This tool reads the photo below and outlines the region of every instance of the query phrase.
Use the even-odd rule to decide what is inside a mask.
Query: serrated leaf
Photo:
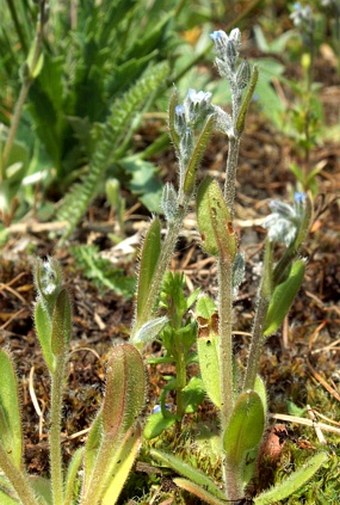
[[[210,178],[206,178],[199,186],[197,197],[197,217],[198,225],[201,236],[204,249],[210,254],[214,256],[218,256],[227,260],[233,260],[237,251],[237,246],[235,233],[233,229],[230,213],[225,202],[222,191],[217,182]]]
[[[140,267],[138,280],[136,308],[137,316],[137,321],[142,316],[145,302],[146,302],[155,270],[156,271],[161,249],[161,227],[159,218],[155,218],[150,225],[144,240],[141,255]]]
[[[227,425],[223,434],[223,446],[227,460],[232,467],[242,467],[248,452],[257,447],[261,440],[263,433],[265,422],[264,409],[259,395],[253,391],[246,391],[240,395],[234,407]]]
[[[2,378],[0,381],[0,441],[15,466],[20,470],[22,463],[23,440],[19,400],[18,384],[15,369],[10,354],[6,351],[0,348],[0,377]]]
[[[287,279],[275,288],[270,302],[264,326],[264,336],[269,336],[275,332],[279,328],[288,312],[291,305],[302,284],[305,270],[305,260],[299,259],[293,263]]]
[[[305,462],[305,464],[290,475],[281,482],[269,490],[262,493],[254,499],[255,505],[269,505],[286,499],[308,482],[327,460],[329,456],[324,452],[322,452],[317,454]]]

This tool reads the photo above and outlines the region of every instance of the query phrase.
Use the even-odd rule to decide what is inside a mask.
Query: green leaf
[[[156,338],[168,321],[168,319],[165,315],[157,318],[150,320],[141,326],[137,331],[131,338],[131,341],[137,346],[151,342]]]
[[[210,319],[213,314],[217,311],[216,305],[213,299],[207,295],[203,295],[198,298],[195,308],[196,316],[202,318],[206,319]]]
[[[264,326],[264,336],[269,336],[275,332],[279,328],[288,312],[291,305],[302,284],[305,270],[305,262],[302,258],[298,260],[294,261],[287,279],[275,288],[270,302]]]
[[[244,128],[246,115],[252,98],[254,93],[258,78],[258,69],[256,65],[253,65],[252,71],[249,84],[245,92],[241,105],[236,122],[236,129],[239,135],[243,132]]]
[[[62,288],[56,299],[52,317],[51,342],[51,349],[54,355],[57,356],[66,352],[67,352],[71,336],[72,324],[72,314],[70,298],[66,289]]]
[[[214,127],[215,119],[214,115],[208,116],[196,141],[196,143],[186,168],[183,188],[186,195],[191,195],[195,188],[197,171],[202,158],[207,146]]]
[[[267,393],[265,384],[263,380],[260,375],[257,375],[255,381],[254,387],[254,391],[258,394],[262,402],[263,409],[264,411],[264,415],[266,416],[268,411],[267,398]]]
[[[221,398],[220,377],[219,354],[218,345],[219,339],[218,335],[210,332],[208,336],[199,336],[197,342],[197,347],[201,376],[207,393],[212,402],[220,409],[221,407]]]
[[[35,328],[42,351],[44,359],[47,365],[50,372],[53,372],[55,368],[55,358],[51,348],[51,321],[48,313],[44,306],[43,302],[40,300],[38,300],[35,305],[34,310],[34,318]]]
[[[210,493],[218,498],[222,500],[225,498],[224,494],[216,484],[205,474],[198,469],[191,466],[178,457],[160,450],[152,449],[150,452],[151,456],[162,463],[166,466],[171,468],[184,477],[188,479],[199,486],[203,487]]]
[[[15,498],[16,494],[11,484],[8,480],[6,476],[0,474],[0,501],[1,505],[19,505],[19,501]]]
[[[111,261],[101,256],[98,246],[92,245],[79,245],[70,247],[71,253],[75,259],[78,267],[82,270],[85,276],[90,279],[101,289],[109,289],[127,299],[129,299],[134,295],[136,283],[134,278],[127,275],[123,269],[115,268]]]
[[[68,465],[65,481],[65,495],[64,502],[65,500],[65,505],[69,505],[74,503],[77,490],[77,487],[79,476],[78,474],[84,457],[84,448],[80,446],[74,453],[71,460]]]
[[[142,357],[136,347],[130,344],[122,344],[114,347],[109,360],[106,373],[106,385],[102,411],[103,427],[103,431],[105,435],[109,435],[112,440],[117,439],[128,431],[132,427],[140,413],[144,405],[145,400],[146,386],[144,366]]]
[[[233,229],[230,213],[225,202],[222,191],[218,183],[214,180],[210,178],[206,178],[199,186],[197,196],[197,217],[198,225],[202,240],[204,249],[211,255],[216,256],[232,261],[237,251],[237,246],[235,233]]]
[[[139,450],[141,445],[141,429],[139,425],[137,427],[129,431],[123,442],[121,447],[114,456],[114,463],[111,468],[107,486],[102,500],[100,505],[114,505],[116,502],[127,479]]]
[[[30,476],[30,482],[32,486],[32,487],[37,495],[42,501],[42,498],[47,505],[52,505],[53,503],[51,486],[51,482],[49,479],[39,476]]]
[[[87,486],[86,482],[87,483],[89,479],[95,464],[96,458],[100,445],[103,435],[103,431],[102,408],[98,413],[91,426],[87,438],[85,446],[84,457],[84,490]]]
[[[197,411],[199,405],[203,402],[205,395],[205,390],[203,386],[203,381],[198,377],[192,377],[188,383],[182,391],[182,395],[185,408],[185,413],[193,413]]]
[[[142,316],[144,307],[144,302],[146,302],[153,277],[157,267],[161,249],[161,237],[160,233],[161,229],[160,220],[156,217],[151,223],[144,240],[141,253],[140,269],[138,278],[137,297],[136,305],[137,321]]]
[[[161,411],[150,415],[147,419],[143,432],[143,436],[148,440],[150,440],[160,435],[164,431],[174,425],[176,421],[176,416],[169,415],[168,417],[164,417]]]
[[[3,349],[0,349],[0,377],[2,378],[0,381],[0,441],[15,466],[20,469],[22,465],[23,440],[19,400],[18,385],[16,374],[12,359],[9,353]]]
[[[242,468],[249,450],[250,451],[258,446],[262,438],[265,422],[264,410],[261,398],[255,391],[247,391],[240,395],[235,405],[230,418],[223,435],[223,447],[229,464],[233,466]]]
[[[312,457],[300,468],[294,472],[286,479],[269,490],[262,493],[254,499],[255,505],[270,505],[286,499],[310,480],[313,476],[323,465],[328,460],[328,455],[324,452],[320,452]]]
[[[225,499],[219,498],[213,493],[209,492],[202,487],[191,481],[186,479],[180,478],[176,478],[172,481],[179,487],[187,491],[196,496],[205,503],[212,505],[227,505]]]

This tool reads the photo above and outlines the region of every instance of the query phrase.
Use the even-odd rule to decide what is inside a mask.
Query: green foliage
[[[0,374],[7,379],[0,382],[0,467],[4,475],[0,479],[1,504],[37,505],[43,502],[47,505],[70,505],[76,502],[80,505],[110,505],[116,503],[140,447],[141,429],[137,420],[144,406],[146,386],[143,360],[138,350],[131,344],[126,344],[115,346],[108,361],[106,376],[106,392],[99,411],[91,426],[86,444],[75,452],[70,462],[65,479],[63,473],[63,464],[61,450],[61,416],[63,404],[63,393],[71,330],[71,305],[69,295],[63,284],[60,265],[54,260],[49,259],[45,262],[38,261],[35,271],[35,281],[38,299],[35,309],[35,317],[44,357],[46,356],[51,379],[51,396],[49,442],[51,466],[50,479],[40,476],[30,476],[22,462],[22,438],[17,379],[11,357],[6,350],[0,349]]]
[[[145,237],[141,253],[140,268],[137,291],[136,316],[138,322],[141,318],[143,324],[145,322],[143,318],[144,314],[145,306],[144,304],[147,299],[147,297],[153,278],[154,273],[158,263],[161,249],[160,222],[156,217],[152,222]]]
[[[82,181],[75,185],[67,196],[58,212],[58,219],[67,221],[66,237],[72,232],[85,212],[92,199],[95,195],[101,178],[109,166],[119,156],[117,151],[121,149],[132,122],[145,106],[146,102],[150,102],[150,97],[154,96],[170,70],[166,64],[160,64],[148,69],[122,98],[117,99],[113,104],[105,124],[99,130],[94,151],[90,161],[88,173],[82,177]]]
[[[103,289],[109,289],[113,291],[127,299],[130,299],[133,295],[136,283],[134,278],[127,276],[123,270],[118,268],[115,268],[110,261],[101,256],[98,248],[94,245],[79,245],[77,246],[73,246],[69,249],[76,261],[77,266],[82,270],[87,278],[92,280],[94,284]]]
[[[217,182],[211,179],[206,178],[199,187],[197,195],[197,218],[204,249],[209,253],[215,256],[228,257],[231,262],[236,254],[236,238],[235,233],[232,227],[232,223],[229,210],[226,204],[221,190]]]
[[[16,374],[12,358],[6,350],[0,348],[0,376],[3,378],[0,382],[0,442],[16,467],[20,469],[22,465],[23,447],[23,440],[20,409],[19,405],[18,386]]]
[[[275,332],[281,325],[296,295],[300,288],[303,281],[305,269],[305,261],[300,259],[295,261],[292,265],[288,276],[286,280],[280,284],[276,286],[272,295],[264,326],[264,336],[269,336]]]

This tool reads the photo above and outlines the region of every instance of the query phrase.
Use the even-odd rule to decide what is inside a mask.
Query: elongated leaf
[[[233,229],[230,213],[225,202],[222,191],[217,182],[210,178],[206,178],[199,187],[197,197],[197,217],[198,225],[202,240],[204,249],[210,254],[214,256],[219,256],[226,259],[233,260],[237,251],[237,245],[235,233]]]
[[[2,475],[0,475],[0,501],[1,505],[18,505],[19,501],[15,498],[16,494],[12,487],[12,486],[8,481],[6,477]]]
[[[144,366],[142,357],[136,347],[130,344],[124,344],[114,347],[108,365],[106,375],[106,388],[102,411],[103,421],[103,431],[110,436],[111,440],[119,439],[119,437],[124,435],[132,427],[144,406],[146,385]]]
[[[138,426],[129,432],[125,438],[122,445],[121,450],[119,450],[115,456],[115,463],[110,473],[111,474],[108,485],[100,505],[114,505],[118,498],[127,479],[139,450],[141,445],[141,428],[139,424]]]
[[[157,218],[152,221],[145,238],[142,249],[138,282],[137,295],[137,319],[142,316],[144,305],[144,303],[147,299],[151,282],[158,263],[161,247],[161,237],[160,233],[161,229],[160,220]]]
[[[270,505],[286,499],[308,482],[327,460],[328,456],[324,451],[315,455],[311,458],[299,469],[294,472],[287,478],[269,490],[262,493],[254,499],[255,505]]]
[[[39,341],[42,351],[44,359],[47,365],[50,372],[52,373],[55,368],[55,358],[51,348],[51,329],[52,329],[50,317],[41,300],[38,300],[35,306],[34,311],[34,318],[35,328]]]
[[[86,488],[88,481],[93,469],[96,459],[97,454],[99,449],[101,440],[103,436],[103,432],[102,409],[97,414],[97,415],[92,424],[86,441],[84,455],[84,483],[83,487]]]
[[[264,336],[269,336],[275,332],[281,325],[285,316],[286,316],[293,301],[302,284],[305,270],[305,260],[299,259],[294,262],[291,268],[288,278],[276,287],[272,296],[269,306],[264,327]]]
[[[184,193],[187,195],[191,195],[195,187],[197,171],[202,158],[205,151],[207,147],[213,128],[215,119],[214,115],[209,115],[203,127],[197,140],[186,169],[184,183]]]
[[[165,452],[160,450],[152,449],[151,452],[151,456],[177,472],[194,483],[204,488],[210,493],[218,498],[223,500],[225,497],[223,493],[217,485],[206,475],[201,471],[184,462],[183,460],[178,457]]]
[[[151,320],[145,323],[136,333],[131,340],[137,347],[140,343],[144,345],[149,342],[155,339],[160,332],[168,321],[168,319],[165,315]]]
[[[22,462],[22,449],[23,440],[19,401],[18,386],[17,378],[14,366],[10,355],[7,351],[0,349],[0,435],[0,441],[15,466],[20,469]]]
[[[249,84],[245,92],[236,122],[236,129],[239,134],[243,133],[247,113],[250,103],[254,93],[258,78],[258,70],[256,66],[253,66]]]
[[[82,463],[84,454],[84,448],[80,446],[74,453],[71,460],[68,465],[65,483],[65,496],[64,500],[66,505],[70,505],[74,503],[77,479],[79,478],[78,473]]]
[[[199,498],[204,502],[210,505],[226,505],[227,501],[220,499],[212,493],[204,489],[204,488],[189,480],[180,478],[175,478],[174,483],[179,487],[191,493]],[[222,492],[219,490],[220,494]]]
[[[242,466],[249,451],[257,447],[261,440],[264,428],[265,421],[263,405],[259,395],[253,391],[246,391],[240,395],[233,409],[230,419],[223,435],[223,446],[227,459],[232,466],[237,467]]]
[[[43,503],[48,505],[52,505],[53,503],[52,497],[51,482],[49,479],[39,476],[30,476],[30,480],[32,487],[37,495]]]
[[[67,351],[67,350],[71,336],[72,319],[70,298],[66,289],[62,289],[58,295],[56,300],[52,318],[51,341],[51,347],[53,354],[57,356]]]

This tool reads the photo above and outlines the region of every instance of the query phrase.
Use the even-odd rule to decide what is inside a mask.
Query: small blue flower
[[[306,197],[305,193],[301,192],[295,192],[294,195],[294,202],[299,203],[304,203],[306,199]]]

